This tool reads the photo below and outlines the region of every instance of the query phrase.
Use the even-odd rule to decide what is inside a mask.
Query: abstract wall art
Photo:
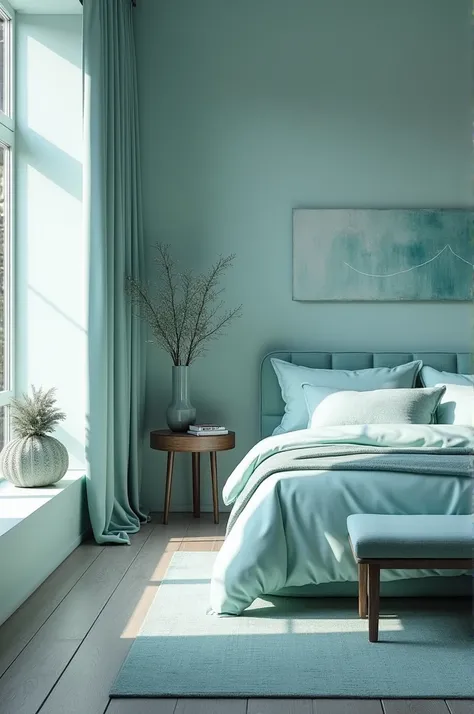
[[[474,210],[430,209],[295,209],[293,213],[293,300],[304,301],[467,301],[473,298],[474,254]]]

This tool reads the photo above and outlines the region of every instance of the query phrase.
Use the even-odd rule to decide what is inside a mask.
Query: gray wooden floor
[[[156,519],[133,537],[132,546],[98,546],[91,542],[84,543],[72,554],[0,629],[0,714],[170,714],[474,714],[474,701],[409,700],[329,700],[253,699],[247,700],[137,699],[109,700],[108,692],[148,609],[173,552],[177,550],[218,550],[223,539],[224,523],[214,527],[210,514],[204,514],[200,520],[181,514],[171,514],[169,526],[164,527]]]

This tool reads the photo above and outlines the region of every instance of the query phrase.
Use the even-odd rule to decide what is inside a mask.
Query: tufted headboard
[[[273,357],[296,364],[313,368],[355,370],[376,367],[392,367],[416,360],[422,360],[424,365],[433,367],[438,370],[459,373],[473,373],[473,355],[466,353],[445,353],[419,352],[415,353],[371,352],[288,352],[282,351],[269,353],[264,357],[261,366],[260,389],[260,414],[261,438],[268,437],[280,422],[284,412],[284,406],[277,378],[270,361]]]

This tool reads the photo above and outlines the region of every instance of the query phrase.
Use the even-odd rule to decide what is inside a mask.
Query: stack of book
[[[216,424],[195,424],[189,426],[188,433],[197,436],[214,436],[219,435],[228,434],[228,431],[225,426],[223,426]]]

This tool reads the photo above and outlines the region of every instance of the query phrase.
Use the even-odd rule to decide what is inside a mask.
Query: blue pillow
[[[318,386],[344,390],[366,391],[380,389],[412,388],[415,384],[417,376],[422,366],[422,362],[418,360],[391,368],[387,367],[380,367],[351,371],[347,370],[315,369],[297,365],[275,358],[271,358],[271,362],[279,383],[283,400],[285,404],[285,413],[279,426],[274,430],[273,435],[308,428],[308,414],[302,387],[303,383]]]

